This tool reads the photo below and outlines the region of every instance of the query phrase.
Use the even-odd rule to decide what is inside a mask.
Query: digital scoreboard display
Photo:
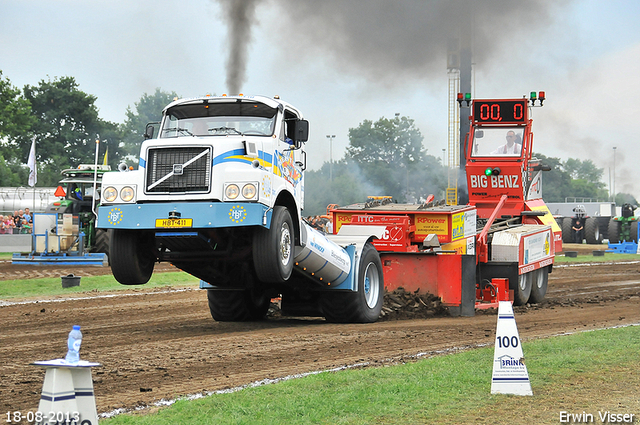
[[[525,99],[520,99],[516,100],[500,100],[496,101],[490,100],[486,101],[480,100],[474,100],[473,105],[473,113],[474,121],[478,123],[525,123],[527,118],[527,107],[528,101]]]

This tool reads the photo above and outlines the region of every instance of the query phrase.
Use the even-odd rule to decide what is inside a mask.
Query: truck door
[[[295,129],[299,116],[293,111],[285,108],[284,115],[284,121],[282,126],[282,130],[279,140],[279,167],[283,177],[293,185],[294,194],[300,205],[303,205],[303,173],[305,156],[303,150],[303,144],[295,140]]]

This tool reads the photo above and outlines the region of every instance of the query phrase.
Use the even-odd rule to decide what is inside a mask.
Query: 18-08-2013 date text
[[[6,414],[6,418],[5,423],[16,424],[25,422],[38,424],[42,423],[66,425],[92,425],[83,423],[82,424],[79,412],[56,412],[52,411],[47,413],[39,411],[34,412],[32,411],[25,412],[19,411],[8,411]]]

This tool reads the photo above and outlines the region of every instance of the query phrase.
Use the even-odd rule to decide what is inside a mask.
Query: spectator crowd
[[[33,216],[27,207],[25,210],[16,210],[13,215],[0,215],[0,234],[26,234],[32,232],[33,220]]]

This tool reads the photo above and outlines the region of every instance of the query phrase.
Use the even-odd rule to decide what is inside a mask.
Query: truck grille
[[[207,147],[182,147],[178,148],[160,148],[148,150],[146,181],[146,193],[197,192],[209,192],[211,176],[211,149]]]

